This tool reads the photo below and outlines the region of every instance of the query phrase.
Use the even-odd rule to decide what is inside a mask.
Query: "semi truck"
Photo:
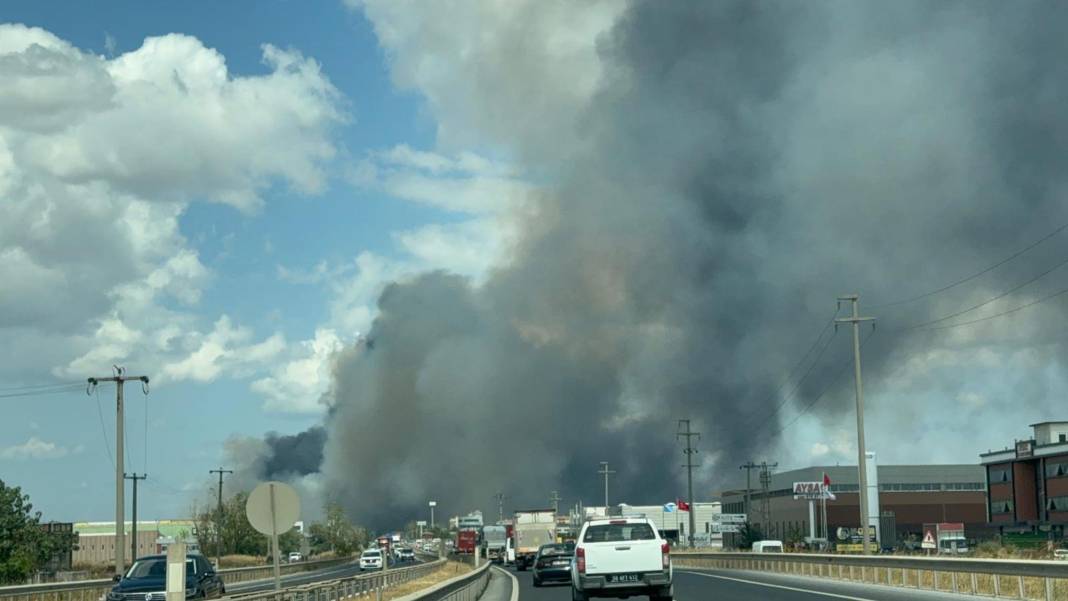
[[[485,557],[491,561],[498,562],[503,562],[506,551],[507,535],[507,529],[503,526],[490,525],[483,528],[483,546],[485,550]]]
[[[513,531],[515,554],[515,563],[517,570],[523,571],[532,564],[539,549],[542,545],[556,542],[556,518],[554,509],[536,509],[515,511],[513,523]]]
[[[478,544],[478,532],[474,530],[460,530],[456,535],[455,549],[457,553],[466,554],[474,554],[476,548]]]
[[[933,549],[939,554],[964,554],[968,552],[968,543],[965,536],[963,523],[925,523],[923,527],[924,534],[922,545],[923,549]]]

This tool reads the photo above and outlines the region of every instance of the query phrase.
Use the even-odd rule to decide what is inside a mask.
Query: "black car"
[[[167,555],[152,555],[137,559],[121,579],[116,575],[117,583],[106,596],[106,601],[166,601]],[[186,561],[186,599],[204,599],[220,597],[226,594],[224,583],[211,564],[202,554],[188,554]]]
[[[533,563],[533,586],[539,587],[546,583],[552,582],[571,583],[571,563],[575,547],[573,543],[543,544],[539,549]]]

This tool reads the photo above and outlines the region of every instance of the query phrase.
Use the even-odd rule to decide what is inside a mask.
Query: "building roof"
[[[144,521],[138,520],[138,531],[155,531],[161,536],[177,537],[183,535],[187,536],[192,534],[195,528],[195,522],[191,520],[172,520]],[[74,524],[74,530],[83,536],[115,535],[115,522],[82,522]],[[132,522],[126,522],[124,531],[130,533]]]
[[[1033,427],[1045,425],[1056,424],[1068,424],[1068,420],[1061,420],[1059,421],[1047,421],[1030,424],[1029,427]]]

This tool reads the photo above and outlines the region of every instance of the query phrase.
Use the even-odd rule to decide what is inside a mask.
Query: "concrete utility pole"
[[[746,469],[747,476],[746,483],[745,506],[746,521],[751,522],[752,520],[750,512],[751,492],[751,470],[759,466],[755,463],[750,461],[738,468],[740,469]]]
[[[765,537],[770,536],[770,496],[771,470],[778,466],[777,462],[769,465],[766,461],[762,461],[760,465],[761,470],[759,475],[762,488],[761,510],[762,518],[762,523]]]
[[[223,480],[225,474],[234,474],[233,470],[227,470],[221,467],[214,470],[209,470],[209,474],[218,474],[219,480],[217,491],[218,499],[216,519],[216,534],[215,538],[216,556],[216,570],[221,570],[222,532],[223,508],[222,497],[223,499]]]
[[[682,466],[687,468],[688,486],[688,497],[687,502],[690,508],[689,513],[689,530],[688,534],[689,546],[695,548],[694,534],[695,526],[695,511],[693,493],[692,468],[698,466],[693,463],[693,455],[698,452],[692,445],[692,440],[695,436],[699,441],[701,433],[691,432],[691,420],[687,419],[682,419],[678,421],[680,430],[684,425],[686,430],[677,432],[676,439],[681,437],[685,438],[687,447],[684,451],[687,462]]]
[[[855,370],[856,407],[858,444],[859,506],[861,518],[860,522],[862,541],[862,552],[866,555],[870,553],[867,499],[866,457],[863,408],[863,391],[861,373],[861,365],[859,331],[859,323],[869,321],[874,322],[874,318],[859,316],[859,295],[854,294],[838,297],[838,301],[852,301],[852,313],[850,317],[836,319],[834,324],[845,323],[851,323],[853,327],[853,343]]]
[[[148,474],[140,474],[134,473],[130,475],[124,475],[125,479],[132,480],[133,484],[132,511],[132,522],[131,535],[132,539],[131,548],[131,562],[136,561],[138,553],[138,538],[137,534],[138,506],[138,497],[137,492],[139,480],[145,480]]]
[[[429,501],[428,504],[430,508],[430,527],[432,530],[435,528],[434,513],[434,509],[437,503],[436,501]]]
[[[551,492],[550,501],[552,503],[554,510],[554,514],[559,514],[559,503],[561,499],[558,493],[559,492],[555,490]]]
[[[609,475],[617,473],[613,470],[609,470],[609,466],[608,462],[600,462],[601,468],[597,473],[604,476],[604,504],[606,517],[608,514],[608,489]]]
[[[504,518],[503,509],[503,503],[505,496],[502,492],[498,492],[495,496],[498,503],[499,515],[499,522],[503,523]]]
[[[125,382],[134,380],[142,382],[142,391],[147,395],[149,379],[147,376],[125,376],[125,368],[114,366],[115,375],[110,377],[94,378],[87,378],[88,384],[87,392],[89,392],[101,382],[116,382],[116,453],[115,457],[116,491],[116,529],[115,552],[115,573],[120,576],[125,572],[124,499],[125,482],[124,459],[124,400],[123,395]]]

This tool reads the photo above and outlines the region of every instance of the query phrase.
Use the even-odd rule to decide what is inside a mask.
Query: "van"
[[[757,541],[752,544],[752,553],[783,553],[783,544],[781,541],[773,540],[765,540],[763,541]]]

